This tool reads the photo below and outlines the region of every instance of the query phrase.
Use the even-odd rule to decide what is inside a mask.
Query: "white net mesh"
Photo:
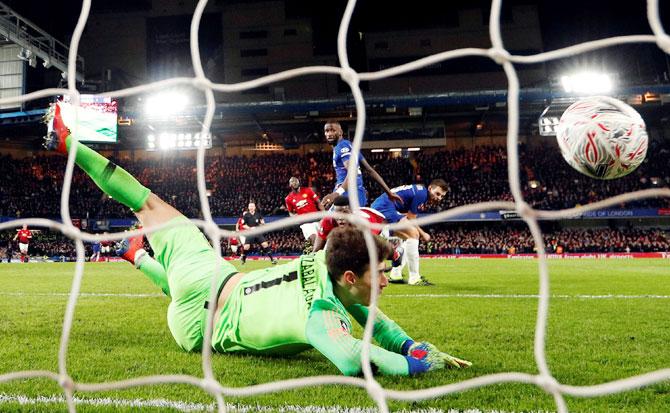
[[[62,223],[45,219],[21,219],[0,224],[0,230],[25,224],[56,229],[76,242],[77,262],[65,314],[58,356],[58,371],[21,371],[0,375],[0,382],[41,377],[54,380],[62,387],[69,411],[74,412],[76,403],[73,392],[96,392],[163,383],[178,383],[196,386],[215,396],[219,411],[226,411],[225,396],[249,396],[303,387],[339,384],[365,388],[382,413],[388,411],[387,400],[421,400],[495,384],[515,382],[536,385],[553,396],[558,412],[567,412],[564,396],[594,397],[638,388],[669,379],[670,369],[664,369],[615,381],[589,386],[572,386],[559,383],[553,376],[546,361],[545,344],[550,286],[544,244],[537,220],[569,218],[581,213],[644,198],[670,197],[670,189],[649,189],[624,194],[578,208],[553,211],[534,210],[523,199],[519,176],[518,137],[519,115],[519,83],[514,64],[528,64],[548,61],[611,46],[633,43],[656,43],[665,53],[670,53],[670,37],[664,31],[660,21],[657,0],[647,0],[647,18],[654,34],[615,37],[587,42],[561,49],[529,56],[513,56],[504,48],[500,28],[500,15],[502,0],[492,0],[489,30],[492,47],[488,49],[468,48],[443,52],[392,68],[370,73],[358,73],[349,66],[346,44],[347,31],[357,1],[349,1],[342,19],[337,40],[340,67],[321,66],[303,67],[236,84],[215,84],[206,78],[201,63],[197,33],[207,0],[199,0],[191,22],[190,40],[192,63],[196,75],[191,78],[175,78],[136,87],[105,93],[108,97],[123,97],[179,85],[193,86],[205,94],[207,106],[201,133],[209,133],[215,109],[214,91],[231,92],[254,88],[293,77],[314,74],[338,74],[350,87],[355,101],[357,118],[353,143],[354,154],[360,152],[366,116],[364,101],[358,82],[382,79],[422,68],[445,60],[468,56],[489,57],[502,66],[508,80],[508,120],[507,143],[509,185],[515,202],[485,202],[458,207],[416,220],[419,225],[435,224],[464,213],[515,209],[528,225],[538,251],[539,281],[539,296],[534,343],[534,354],[539,374],[512,372],[488,375],[448,385],[412,391],[389,390],[382,387],[373,377],[369,361],[369,351],[377,294],[373,293],[371,315],[365,328],[362,358],[364,379],[339,376],[320,376],[280,381],[240,388],[225,387],[215,378],[211,361],[211,343],[212,323],[215,306],[211,306],[202,354],[202,377],[179,375],[165,375],[141,377],[114,382],[90,383],[74,382],[68,373],[67,359],[68,345],[83,274],[85,253],[83,241],[100,241],[103,236],[82,232],[71,224],[68,203],[73,172],[76,143],[71,146],[66,169],[61,200]],[[70,44],[68,72],[68,89],[46,89],[13,98],[0,99],[0,104],[26,101],[49,96],[68,95],[76,106],[80,102],[75,79],[75,64],[78,47],[90,10],[91,0],[85,0]],[[220,254],[220,239],[234,234],[218,228],[212,218],[205,187],[205,148],[201,144],[197,153],[197,175],[199,196],[204,220],[193,220],[195,224],[202,228]],[[324,212],[288,218],[248,231],[247,235],[254,235],[304,223],[323,217]],[[104,235],[105,239],[117,240],[133,234],[149,233],[168,226],[148,227],[140,231]],[[370,231],[364,231],[372,268],[376,267],[377,259]],[[350,162],[348,173],[349,185],[355,188],[356,162]],[[342,217],[361,227],[371,227],[367,222],[350,215]],[[359,206],[357,192],[351,191],[350,200],[354,209]],[[210,302],[216,298],[216,288],[211,289]],[[399,224],[393,224],[390,229],[404,228]]]

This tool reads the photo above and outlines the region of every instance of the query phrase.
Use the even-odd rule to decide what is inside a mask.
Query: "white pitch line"
[[[536,294],[385,294],[381,297],[390,298],[476,298],[493,298],[512,299],[516,298],[523,299],[538,299],[540,296]],[[670,295],[612,295],[614,294],[606,295],[560,295],[550,295],[550,298],[563,299],[670,299]]]
[[[135,298],[144,298],[151,297],[149,298],[160,297],[167,297],[163,294],[153,293],[80,293],[78,297],[112,297]],[[50,293],[14,292],[0,292],[0,296],[57,296],[69,297],[70,293],[60,293],[54,292]]]
[[[210,412],[216,410],[216,404],[194,403],[161,399],[127,399],[105,398],[83,398],[75,397],[74,401],[77,405],[125,407],[140,408],[167,408],[185,412]],[[333,406],[319,406],[311,405],[303,406],[295,405],[269,406],[234,404],[226,403],[226,411],[233,413],[272,412],[289,413],[375,413],[379,410],[375,408],[364,408]],[[45,404],[62,404],[66,402],[64,396],[43,396],[31,397],[20,395],[14,395],[0,394],[0,404],[9,403],[17,403],[23,406]],[[515,413],[510,411],[469,409],[463,410],[450,409],[446,410],[431,408],[413,410],[395,410],[396,413]],[[528,412],[529,413],[544,413],[544,411]]]

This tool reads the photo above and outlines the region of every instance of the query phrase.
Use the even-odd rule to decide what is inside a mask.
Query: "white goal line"
[[[151,408],[165,408],[172,409],[182,412],[209,412],[216,411],[216,403],[207,404],[163,399],[133,399],[111,398],[83,398],[75,397],[74,402],[79,405],[114,407]],[[226,403],[226,411],[230,413],[251,413],[256,412],[267,413],[271,412],[286,413],[374,413],[379,411],[375,408],[363,408],[335,406],[321,406],[311,405],[303,406],[291,405],[269,406]],[[40,396],[32,397],[21,395],[0,394],[0,405],[5,404],[16,403],[23,406],[47,404],[63,404],[67,401],[61,396]],[[464,410],[450,409],[446,410],[433,408],[407,410],[403,409],[393,411],[397,413],[516,413],[512,411],[469,409]],[[545,413],[542,411],[530,411],[526,413]]]

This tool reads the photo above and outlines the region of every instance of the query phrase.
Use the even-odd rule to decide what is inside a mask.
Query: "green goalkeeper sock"
[[[139,262],[137,268],[150,279],[152,283],[160,288],[166,296],[170,297],[170,291],[166,272],[160,263],[147,254],[146,253],[141,257],[139,258]]]
[[[114,199],[135,211],[139,210],[143,207],[151,192],[126,171],[90,148],[79,142],[77,146],[76,158],[75,159],[76,164],[86,172],[100,189]],[[71,136],[66,137],[66,145],[68,149],[70,148]]]

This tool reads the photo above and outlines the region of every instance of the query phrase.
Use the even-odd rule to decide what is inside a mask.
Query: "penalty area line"
[[[183,412],[212,412],[217,410],[217,405],[213,403],[195,403],[162,399],[128,399],[106,398],[87,398],[73,397],[76,405],[107,407],[154,408],[168,408]],[[246,413],[259,412],[268,413],[272,412],[287,413],[374,413],[379,411],[374,407],[367,408],[345,407],[339,406],[291,405],[269,406],[226,403],[226,411],[233,413]],[[24,406],[46,404],[62,404],[66,403],[64,396],[41,396],[31,397],[19,395],[0,394],[0,404],[15,403]],[[470,409],[462,410],[451,409],[446,410],[431,408],[411,410],[393,410],[397,413],[515,413],[511,411]],[[543,413],[543,411],[537,411],[532,413]]]

